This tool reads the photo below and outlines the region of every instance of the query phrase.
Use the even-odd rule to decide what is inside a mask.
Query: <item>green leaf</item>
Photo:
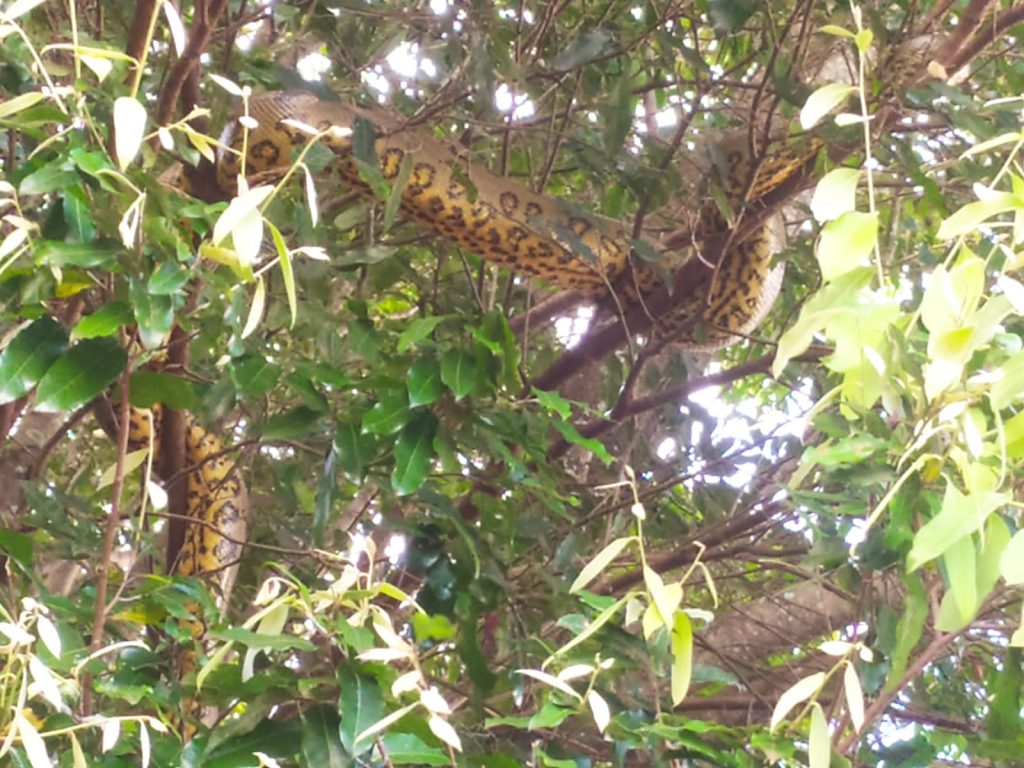
[[[18,194],[23,196],[38,195],[64,190],[77,182],[78,178],[70,162],[64,157],[59,157],[34,171],[22,179],[18,187]]]
[[[424,412],[416,415],[401,431],[395,443],[395,464],[391,479],[392,488],[399,495],[408,495],[418,490],[427,476],[433,454],[432,446],[437,424],[436,419],[430,412]]]
[[[75,243],[87,243],[93,241],[96,235],[96,230],[89,215],[90,211],[84,195],[77,189],[65,190],[63,201],[63,213],[69,229],[67,241]]]
[[[610,156],[616,155],[623,147],[627,135],[635,120],[635,115],[633,107],[634,99],[632,91],[633,82],[630,70],[630,59],[624,58],[619,60],[623,70],[610,89],[611,96],[610,103],[602,112],[603,118],[604,145],[606,153]]]
[[[112,335],[123,326],[132,322],[134,315],[131,307],[127,302],[119,301],[112,301],[102,306],[94,312],[80,319],[72,331],[72,338],[78,339]]]
[[[856,92],[856,87],[839,83],[830,83],[820,87],[810,95],[800,113],[800,125],[805,130],[812,128],[826,115],[845,101],[851,95]]]
[[[305,406],[298,407],[274,415],[257,427],[258,432],[265,440],[291,440],[309,437],[311,430],[324,415]]]
[[[477,369],[476,358],[464,350],[458,349],[452,349],[445,353],[441,361],[441,380],[453,393],[458,400],[470,394],[474,390],[477,380]]]
[[[811,708],[811,721],[808,744],[808,752],[809,768],[829,768],[831,760],[831,744],[827,720],[820,705],[816,701]]]
[[[902,680],[910,655],[920,640],[924,626],[929,614],[928,595],[918,575],[906,574],[903,579],[905,590],[904,609],[895,630],[895,645],[891,655],[891,667],[887,676],[886,690],[892,691]]]
[[[151,295],[170,295],[179,291],[189,279],[189,272],[176,262],[164,261],[149,278],[146,288]]]
[[[1022,671],[1022,651],[1017,648],[1008,648],[1004,653],[1001,665],[993,665],[999,669],[995,683],[990,690],[993,694],[990,700],[989,710],[985,723],[987,734],[991,739],[1008,740],[1017,740],[1021,733],[1021,695]]]
[[[877,242],[878,223],[877,214],[849,211],[824,226],[816,253],[824,281],[828,282],[865,264],[868,260]]]
[[[409,404],[412,407],[427,405],[436,401],[443,391],[440,368],[436,360],[432,357],[422,357],[415,362],[408,372],[407,381]]]
[[[142,281],[131,279],[129,293],[138,327],[140,339],[144,347],[150,350],[155,349],[163,344],[174,324],[174,311],[171,297],[163,295],[154,295],[149,293]]]
[[[566,48],[557,55],[552,62],[552,69],[558,71],[567,71],[575,69],[601,55],[613,42],[612,36],[605,30],[599,27],[585,32],[577,38]]]
[[[101,266],[110,267],[119,253],[123,250],[120,244],[111,240],[99,240],[88,243],[68,243],[50,240],[38,241],[35,247],[35,263],[40,266],[63,267],[74,266],[84,268],[91,268]]]
[[[72,411],[87,403],[99,394],[117,378],[123,371],[128,359],[127,353],[115,340],[108,338],[85,339],[63,354],[47,371],[39,382],[36,398],[36,409],[43,411]]]
[[[385,435],[397,433],[409,420],[410,410],[406,390],[387,390],[381,397],[380,401],[373,406],[363,417],[363,429],[373,434]]]
[[[19,332],[0,354],[0,403],[6,403],[24,396],[37,384],[52,364],[67,348],[68,342],[66,330],[52,318],[42,318],[35,321]]]
[[[993,385],[988,395],[993,409],[998,412],[1024,396],[1024,352],[1019,352],[1007,360],[997,369],[1002,375]],[[1007,434],[1007,442],[1010,443],[1010,436]]]
[[[361,433],[360,423],[342,422],[337,427],[333,442],[333,448],[337,456],[339,466],[348,477],[355,482],[360,482],[364,475],[366,463],[369,457],[366,442]]]
[[[814,191],[810,206],[815,220],[821,223],[836,219],[844,214],[855,210],[856,192],[861,173],[858,169],[841,167],[834,169],[825,175],[818,183]]]
[[[584,588],[595,578],[602,573],[607,567],[621,552],[627,545],[634,541],[634,537],[621,537],[614,540],[604,547],[579,573],[570,588],[570,593],[576,592]]]
[[[32,568],[33,542],[31,538],[23,533],[10,529],[0,528],[0,551],[2,551],[25,568]]]
[[[416,318],[402,331],[397,344],[397,352],[404,352],[420,341],[430,336],[437,325],[447,318],[444,316],[439,315],[422,318]]]
[[[279,366],[269,361],[261,355],[250,355],[230,365],[230,372],[239,394],[245,397],[258,397],[266,394],[273,389],[280,379],[281,370]]]
[[[339,707],[341,718],[339,730],[341,741],[347,753],[353,757],[357,757],[363,754],[373,746],[373,738],[357,743],[355,738],[383,718],[383,703],[380,688],[374,679],[354,672],[346,666],[338,672],[338,683],[340,692]]]
[[[253,649],[274,650],[287,650],[296,649],[306,652],[316,651],[316,646],[308,639],[296,635],[277,632],[258,632],[245,629],[241,627],[229,627],[225,629],[210,629],[207,634],[212,639],[236,643]]]
[[[449,765],[450,761],[447,753],[439,748],[429,746],[414,734],[389,732],[382,737],[382,742],[390,763],[394,765],[407,765],[440,766]]]
[[[1007,192],[993,192],[990,197],[965,205],[941,223],[936,236],[940,239],[951,239],[977,230],[983,222],[999,214],[1024,208],[1024,199],[1015,194]]]
[[[339,731],[339,718],[337,713],[329,708],[321,705],[306,709],[301,713],[301,748],[304,765],[328,768],[347,768],[356,764],[350,757],[342,743]]]
[[[401,204],[402,198],[413,168],[413,157],[411,152],[405,152],[402,158],[397,176],[392,183],[390,190],[386,198],[382,226],[383,232],[388,232],[393,225]]]
[[[1024,530],[1016,532],[1007,545],[1000,558],[1001,570],[1001,575],[1009,585],[1016,585],[1024,583]]]
[[[924,564],[946,552],[952,545],[981,528],[991,513],[1010,500],[1009,494],[985,491],[964,495],[950,482],[947,486],[940,512],[920,529],[915,536],[912,548],[907,557],[907,570],[911,572]]]
[[[572,416],[572,411],[570,402],[554,391],[546,391],[533,388],[532,392],[540,404],[546,411],[557,413],[563,420],[567,420]]]
[[[136,407],[147,408],[155,404],[161,403],[177,410],[191,410],[195,404],[195,395],[192,382],[174,375],[144,370],[137,370],[132,373],[130,392],[130,403]]]
[[[943,561],[952,594],[957,604],[959,614],[962,618],[964,627],[978,611],[980,603],[977,587],[977,553],[971,536],[964,536],[949,546],[943,554]]]
[[[573,424],[565,421],[554,420],[550,423],[561,435],[566,441],[572,444],[581,446],[592,453],[600,460],[608,466],[615,460],[599,440],[592,438],[586,438],[581,435]]]
[[[689,617],[683,610],[676,610],[673,622],[671,645],[672,652],[671,691],[673,705],[677,706],[684,700],[690,684],[693,665],[693,628]]]

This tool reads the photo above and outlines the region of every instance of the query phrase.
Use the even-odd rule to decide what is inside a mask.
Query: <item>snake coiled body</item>
[[[238,175],[266,172],[289,165],[295,148],[310,140],[311,129],[335,153],[337,173],[352,186],[372,195],[354,157],[353,134],[358,120],[366,121],[376,133],[375,152],[381,175],[388,180],[398,180],[406,163],[408,176],[401,193],[401,210],[425,229],[501,265],[598,299],[614,294],[619,305],[642,303],[645,296],[663,285],[658,272],[630,257],[630,240],[618,222],[575,210],[557,198],[538,194],[513,180],[493,175],[465,153],[420,131],[407,129],[388,113],[325,101],[306,93],[272,92],[249,99],[246,113],[257,125],[245,131],[237,120],[228,125],[221,142],[229,149],[218,154],[217,181],[224,195],[232,196]],[[781,275],[770,267],[775,250],[768,225],[759,225],[737,238],[723,252],[706,289],[687,292],[655,323],[656,334],[696,346],[721,346],[748,334],[761,320],[776,296]],[[817,152],[821,144],[806,141],[799,150],[786,149],[756,164],[737,141],[724,151],[719,181],[730,205],[737,211],[794,176]],[[710,201],[701,206],[695,233],[722,231],[728,227],[717,207]],[[682,261],[666,254],[670,264]]]

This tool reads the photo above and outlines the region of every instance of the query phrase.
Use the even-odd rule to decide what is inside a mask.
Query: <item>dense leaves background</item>
[[[0,11],[1,165],[0,200],[0,401],[4,672],[0,687],[1,754],[20,765],[376,765],[1014,765],[1021,753],[1019,460],[1024,451],[1021,252],[1021,6],[1006,2],[897,2],[857,8],[815,2],[513,3],[61,3],[19,0]],[[801,110],[818,87],[842,77],[855,88],[825,104],[875,121],[821,119],[814,132],[826,142],[815,172],[767,203],[784,220],[786,277],[780,298],[755,337],[713,352],[602,343],[596,329],[616,318],[577,306],[547,290],[415,229],[372,164],[372,133],[357,129],[355,153],[379,199],[366,200],[332,176],[330,152],[312,146],[291,180],[260,203],[203,202],[168,185],[167,168],[198,163],[246,89],[303,88],[380,104],[473,153],[474,160],[638,232],[636,257],[650,257],[653,233],[686,232],[703,200],[724,199],[712,180],[716,142],[732,129],[800,134]],[[235,447],[252,496],[250,538],[231,605],[223,616],[199,581],[165,576],[163,537],[180,529],[180,500],[165,498],[144,452],[124,452],[98,425],[125,395],[138,408],[160,402],[189,412]],[[197,690],[221,715],[187,744],[164,726]],[[175,644],[195,643],[182,621],[198,609],[208,625],[201,668],[180,679],[172,662]],[[893,54],[916,46],[929,51],[895,89]],[[572,356],[587,362],[575,377],[557,374]],[[253,264],[244,257],[256,228],[263,247]]]

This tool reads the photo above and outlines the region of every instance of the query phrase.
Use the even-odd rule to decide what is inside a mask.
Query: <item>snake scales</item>
[[[518,273],[532,275],[600,301],[615,292],[621,306],[635,305],[663,284],[656,270],[631,258],[630,239],[617,222],[576,211],[561,200],[534,192],[514,181],[491,174],[460,151],[421,132],[406,130],[391,117],[298,93],[270,93],[249,99],[247,109],[256,126],[245,130],[237,119],[225,129],[216,167],[217,186],[221,197],[232,197],[238,176],[269,172],[290,165],[294,149],[310,140],[310,130],[335,153],[337,173],[353,188],[373,194],[354,157],[352,132],[358,119],[368,120],[376,136],[375,151],[380,173],[386,180],[407,179],[401,192],[401,211],[423,228]],[[757,225],[733,241],[724,252],[705,289],[675,299],[672,311],[656,319],[655,332],[692,346],[720,346],[750,332],[759,323],[777,293],[780,271],[771,269],[774,243],[766,225]],[[188,515],[192,520],[174,568],[179,575],[198,575],[213,581],[222,598],[229,592],[245,535],[248,503],[245,486],[233,460],[225,457],[222,443],[187,415]],[[722,146],[718,180],[731,207],[738,211],[791,177],[818,151],[819,145],[806,144],[800,152],[785,150],[755,164],[742,141]],[[132,413],[129,439],[141,445],[159,431],[161,411],[154,408],[152,422],[137,411]],[[729,228],[718,207],[709,201],[700,210],[695,233],[711,233]]]

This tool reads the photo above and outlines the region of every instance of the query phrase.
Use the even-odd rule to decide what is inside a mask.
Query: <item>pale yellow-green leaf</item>
[[[416,690],[422,681],[422,674],[417,670],[412,670],[399,676],[392,684],[390,689],[393,696],[398,697],[405,693]]]
[[[586,626],[582,632],[564,645],[558,650],[557,655],[565,654],[570,650],[588,639],[620,611],[622,607],[626,604],[628,597],[623,597],[603,610]]]
[[[241,337],[246,338],[256,330],[263,315],[264,310],[266,293],[265,284],[261,276],[257,278],[255,289],[247,318]]]
[[[841,112],[836,115],[834,119],[835,125],[842,128],[852,125],[858,125],[866,122],[870,122],[874,119],[874,115],[869,115],[865,116],[861,114],[845,112]]]
[[[117,719],[106,719],[101,726],[101,752],[105,753],[114,747],[119,739],[121,728],[121,721]]]
[[[12,21],[27,13],[46,0],[16,0],[11,5],[4,10],[0,12],[0,18],[8,21]]]
[[[58,681],[53,674],[34,654],[29,659],[29,670],[32,681],[30,688],[30,695],[40,695],[56,710],[62,712],[70,712],[61,695]]]
[[[433,734],[457,751],[462,751],[461,740],[453,727],[444,719],[436,715],[431,715],[428,721],[428,725]]]
[[[601,550],[579,573],[570,588],[570,593],[574,593],[586,587],[594,578],[603,573],[605,569],[622,551],[629,543],[633,541],[635,537],[622,537],[612,541]]]
[[[876,214],[853,211],[847,211],[823,227],[817,250],[817,258],[824,280],[828,282],[867,263],[877,241],[878,221]]]
[[[935,621],[935,629],[942,632],[958,632],[965,628],[971,621],[972,615],[964,613],[952,590],[947,590],[941,599]]]
[[[407,714],[418,707],[419,703],[415,703],[403,707],[378,721],[359,734],[353,742],[358,743],[372,739],[375,735],[384,731],[392,724],[400,720]]]
[[[283,237],[278,228],[272,223],[268,221],[266,223],[279,258],[282,278],[290,310],[290,327],[294,327],[297,317],[297,295],[291,257]]]
[[[562,680],[555,676],[540,670],[526,669],[516,669],[519,674],[533,678],[553,688],[562,692],[578,701],[582,700],[580,694]]]
[[[0,243],[0,260],[13,253],[25,243],[28,239],[29,233],[27,229],[18,228],[12,230]]]
[[[683,594],[682,584],[676,583],[664,584],[656,572],[645,566],[644,579],[653,600],[662,618],[664,626],[668,629],[672,626],[672,619],[682,600]]]
[[[0,118],[5,118],[18,113],[36,104],[46,98],[43,93],[36,91],[29,92],[12,97],[0,102]]]
[[[206,160],[212,163],[216,163],[216,156],[211,139],[195,130],[187,125],[183,125],[182,129],[190,143]]]
[[[262,185],[249,189],[232,199],[227,208],[223,211],[215,224],[212,237],[213,246],[219,246],[228,236],[232,234],[236,226],[248,215],[258,210],[274,191],[274,187],[270,185]]]
[[[185,50],[186,42],[186,37],[185,28],[182,20],[174,3],[168,2],[163,2],[162,5],[167,23],[168,32],[173,44],[176,54],[180,57]]]
[[[658,630],[664,627],[664,622],[655,604],[652,601],[646,608],[642,617],[641,625],[644,638],[649,640]]]
[[[865,28],[858,31],[855,36],[855,44],[860,52],[865,53],[869,50],[873,41],[873,31],[869,28]]]
[[[915,535],[911,550],[907,557],[907,570],[912,571],[933,559],[942,555],[955,543],[975,532],[984,525],[989,515],[1009,500],[1009,494],[990,491],[964,494],[951,483],[947,483],[940,512],[920,528]]]
[[[1019,142],[1024,140],[1024,133],[1020,132],[1010,132],[1001,134],[988,140],[984,141],[972,146],[961,155],[961,158],[966,158],[974,155],[981,154],[1005,145],[1011,143]]]
[[[60,658],[62,645],[59,633],[52,621],[46,616],[42,614],[38,614],[36,618],[36,629],[41,641],[51,655],[58,659]]]
[[[821,32],[835,36],[850,38],[854,38],[854,33],[851,31],[836,25],[828,24],[820,28]]]
[[[74,732],[73,731],[68,734],[71,741],[72,752],[73,768],[88,768],[88,764],[86,760],[81,746]]]
[[[855,200],[857,187],[861,172],[857,169],[843,167],[834,169],[826,174],[818,183],[815,188],[810,205],[812,214],[817,221],[822,223],[836,219],[843,214],[855,210]]]
[[[239,98],[243,96],[243,91],[241,87],[229,79],[213,73],[209,73],[209,77],[218,85],[230,94]]]
[[[302,169],[304,173],[305,185],[305,192],[312,226],[316,227],[319,219],[317,197],[313,176],[306,165],[302,164]]]
[[[128,475],[140,466],[145,461],[148,454],[148,448],[142,448],[125,454],[123,469],[125,475]],[[108,467],[101,475],[96,484],[96,489],[101,490],[114,482],[117,467],[115,463]]]
[[[672,662],[671,679],[671,691],[673,706],[677,706],[684,700],[690,684],[692,674],[693,644],[693,630],[689,617],[684,611],[676,611],[673,621],[673,626],[671,640]]]
[[[113,108],[113,125],[115,132],[115,152],[119,167],[122,171],[134,160],[141,146],[145,131],[147,116],[145,107],[134,98],[123,96],[115,100]]]
[[[140,741],[141,763],[142,768],[148,768],[151,756],[151,743],[148,729],[144,723],[140,723],[140,729],[139,733]]]
[[[808,752],[809,768],[829,768],[831,757],[831,744],[827,720],[821,707],[816,701],[811,708],[811,718],[808,742]]]
[[[170,130],[164,126],[160,126],[157,130],[158,139],[163,149],[171,152],[174,148],[173,136]]]
[[[1004,192],[995,194],[987,199],[969,203],[961,208],[941,223],[937,235],[938,239],[951,239],[977,230],[982,223],[997,215],[1024,207],[1024,200],[1012,193]]]
[[[602,734],[610,722],[610,710],[607,703],[596,691],[592,690],[587,693],[587,702],[589,706],[596,726]]]
[[[107,58],[102,58],[87,54],[80,56],[81,62],[91,71],[96,75],[98,81],[102,83],[113,69],[113,62]]]
[[[864,700],[863,691],[855,668],[852,663],[846,663],[844,671],[844,691],[848,710],[855,734],[864,727]]]
[[[31,768],[52,768],[53,764],[48,754],[44,741],[32,723],[18,710],[15,714],[13,720],[13,726],[30,764]]]
[[[239,258],[244,264],[252,265],[258,262],[263,239],[264,223],[262,213],[258,210],[250,210],[235,224],[231,233],[232,243]]]
[[[451,710],[449,704],[435,687],[431,687],[419,691],[420,702],[428,711],[438,714],[449,714]]]
[[[213,653],[205,664],[201,667],[196,676],[196,686],[197,690],[201,690],[205,680],[210,674],[221,666],[233,650],[234,642],[227,642],[220,647]]]
[[[264,610],[254,632],[258,634],[276,637],[281,634],[287,622],[290,610],[286,599],[282,597],[278,599]],[[263,649],[257,648],[248,648],[242,663],[242,679],[244,683],[252,678],[254,673],[254,663],[256,658]]]
[[[1018,585],[1024,583],[1024,530],[1016,532],[1004,550],[1000,559],[1000,566],[1001,574],[1008,585]]]
[[[590,676],[594,670],[593,665],[587,664],[575,664],[568,666],[560,671],[557,676],[560,680],[568,681]]]
[[[770,723],[770,729],[773,733],[794,707],[817,693],[825,681],[825,673],[817,672],[801,679],[782,694],[774,708]]]
[[[997,285],[1010,302],[1015,312],[1019,315],[1024,315],[1024,285],[1015,279],[1005,274],[1001,274],[997,279]]]
[[[375,648],[362,652],[357,657],[359,660],[373,662],[388,662],[406,659],[410,656],[408,653],[396,649],[386,648]]]
[[[166,509],[168,504],[168,497],[167,493],[161,485],[153,480],[149,480],[146,484],[147,493],[154,509],[158,511]]]
[[[847,654],[852,647],[851,643],[845,641],[833,640],[821,642],[819,648],[822,652],[832,656],[843,656]]]
[[[800,125],[805,130],[812,128],[826,115],[835,108],[842,104],[856,89],[852,86],[839,83],[830,83],[816,89],[808,98],[800,113]]]

